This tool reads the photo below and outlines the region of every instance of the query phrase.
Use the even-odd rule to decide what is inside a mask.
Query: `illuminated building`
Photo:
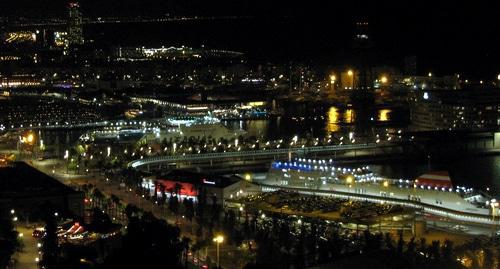
[[[206,195],[207,201],[210,205],[213,201],[212,197],[216,198],[217,204],[224,205],[224,200],[242,195],[241,186],[241,178],[237,177],[220,177],[182,170],[173,170],[166,174],[150,177],[145,179],[143,183],[144,187],[157,192],[157,196],[161,197],[161,190],[163,189],[167,197],[178,192],[179,198],[182,199],[190,198],[196,201],[200,191],[204,191]]]
[[[35,42],[37,39],[36,33],[27,31],[20,31],[16,32],[11,32],[7,33],[5,39],[3,40],[7,43],[14,43],[31,42]]]
[[[16,76],[8,77],[1,77],[0,75],[0,88],[8,88],[27,87],[33,87],[40,86],[42,83],[41,79],[34,77],[30,75],[14,75]]]
[[[56,122],[62,125],[68,123],[68,124],[94,122],[103,118],[97,107],[88,105],[84,105],[74,101],[59,100],[55,100],[47,98],[26,98],[26,96],[12,97],[6,100],[0,100],[0,124],[7,126],[12,126],[19,127],[21,124],[25,126],[34,126],[45,125],[49,123],[55,124]],[[54,100],[51,102],[48,100]]]
[[[134,47],[118,47],[115,51],[115,56],[117,60],[124,61],[136,61],[159,60],[168,60],[206,58],[238,58],[243,56],[243,53],[234,51],[209,49],[198,49],[182,46],[180,47],[166,47],[156,48]]]
[[[68,38],[68,33],[66,32],[55,32],[54,35],[54,42],[55,46],[60,47],[66,47],[69,45]]]
[[[500,125],[500,90],[488,88],[482,89],[441,90],[416,90],[410,100],[410,115],[412,127],[417,130],[457,130],[466,129],[470,130],[496,128]]]
[[[74,2],[70,3],[68,9],[69,13],[68,24],[68,40],[70,45],[81,45],[84,43],[82,27],[82,15],[80,11],[80,6],[78,3]]]

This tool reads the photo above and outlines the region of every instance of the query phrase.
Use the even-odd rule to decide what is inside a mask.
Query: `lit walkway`
[[[388,147],[393,147],[396,145],[390,144],[369,143],[363,144],[359,144],[341,145],[321,146],[298,148],[289,148],[262,150],[237,151],[233,152],[207,153],[164,156],[152,157],[136,160],[129,163],[129,167],[137,168],[144,165],[148,165],[184,161],[215,160],[221,159],[236,158],[248,158],[250,159],[254,157],[281,157],[289,155],[289,154],[302,155],[313,153],[325,153],[338,151],[355,150],[365,150]]]
[[[383,202],[421,209],[427,213],[465,222],[476,223],[491,225],[500,225],[500,220],[493,221],[489,209],[483,208],[477,208],[463,200],[458,194],[443,191],[425,190],[401,188],[395,186],[391,186],[384,189],[373,184],[360,184],[349,188],[349,186],[340,184],[326,184],[317,189],[303,187],[287,186],[279,185],[279,182],[267,179],[259,183],[263,191],[273,191],[281,189],[285,190],[296,191],[300,193],[329,196],[345,199],[350,199],[374,202],[379,203]],[[408,194],[418,195],[421,201],[409,201]],[[440,200],[441,204],[436,204],[436,200]],[[360,193],[361,188],[363,193]]]

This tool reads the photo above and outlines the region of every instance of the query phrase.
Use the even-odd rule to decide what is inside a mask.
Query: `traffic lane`
[[[22,233],[23,235],[21,239],[23,246],[22,250],[16,254],[16,258],[17,262],[16,269],[38,269],[38,264],[35,259],[40,257],[38,253],[39,250],[37,245],[40,241],[32,236],[33,228],[27,228],[21,225],[20,225],[15,228],[20,234]]]

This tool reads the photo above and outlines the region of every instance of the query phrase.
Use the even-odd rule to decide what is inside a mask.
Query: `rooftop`
[[[0,167],[0,198],[25,197],[40,195],[47,196],[74,193],[75,191],[69,187],[61,183],[52,177],[38,170],[23,162],[13,162],[6,166]]]
[[[241,178],[237,177],[226,177],[214,175],[205,174],[191,171],[187,170],[173,170],[165,174],[157,175],[156,178],[158,180],[168,180],[189,183],[196,185],[202,185],[223,188],[227,187],[241,180]]]

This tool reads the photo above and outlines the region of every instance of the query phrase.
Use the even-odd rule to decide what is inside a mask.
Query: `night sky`
[[[234,0],[215,1],[195,0],[82,0],[81,4],[86,16],[95,17],[99,16],[158,15],[168,14],[175,15],[246,15],[265,20],[292,18],[298,26],[294,33],[307,36],[320,47],[327,47],[327,44],[339,44],[333,48],[339,53],[349,46],[353,32],[352,26],[357,17],[365,17],[369,19],[376,54],[381,55],[387,63],[398,62],[404,55],[417,55],[420,67],[445,73],[464,72],[471,76],[489,78],[500,72],[500,5],[494,1],[372,1],[368,4],[362,1],[294,1]],[[15,14],[29,17],[38,16],[65,16],[65,0],[18,0],[16,1],[0,1],[0,15]]]

